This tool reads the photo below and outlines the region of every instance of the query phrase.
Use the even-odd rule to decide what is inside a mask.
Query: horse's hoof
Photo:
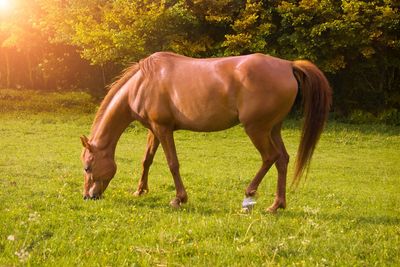
[[[256,203],[255,199],[252,197],[245,197],[242,203],[242,212],[243,212],[247,213],[251,211]]]
[[[133,194],[133,196],[138,197],[139,197],[148,193],[148,190],[136,190]]]
[[[277,212],[277,208],[276,208],[272,206],[270,208],[269,206],[266,210],[266,212],[270,213],[271,214],[276,214]]]
[[[286,204],[283,202],[276,202],[271,205],[271,206],[266,209],[267,212],[272,214],[276,214],[278,209],[284,209],[286,208]]]
[[[176,198],[172,200],[169,204],[172,208],[178,209],[180,208],[182,203],[180,199]]]

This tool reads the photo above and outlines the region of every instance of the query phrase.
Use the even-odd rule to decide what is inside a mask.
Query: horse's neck
[[[115,152],[116,145],[122,133],[133,120],[129,106],[128,101],[128,92],[127,88],[122,88],[113,98],[107,107],[98,124],[95,128],[92,136],[91,143],[99,149],[105,151],[113,157]]]

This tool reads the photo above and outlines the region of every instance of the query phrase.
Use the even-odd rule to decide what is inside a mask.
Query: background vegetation
[[[79,136],[89,131],[96,107],[87,93],[46,93],[31,91],[0,90],[0,151],[0,266],[400,266],[400,167],[399,163],[400,127],[362,124],[357,125],[331,122],[324,133],[315,153],[307,181],[294,192],[288,191],[288,208],[274,216],[263,211],[273,202],[277,172],[273,167],[265,178],[258,191],[257,204],[252,214],[242,214],[240,210],[245,188],[260,166],[260,156],[240,126],[222,132],[210,133],[177,132],[175,136],[183,180],[189,193],[189,202],[179,211],[169,208],[168,203],[175,193],[172,179],[162,151],[157,152],[149,177],[150,193],[140,198],[132,197],[141,171],[140,162],[144,152],[147,130],[138,125],[131,125],[122,136],[116,151],[117,173],[101,201],[82,201],[83,174],[80,160],[81,146]],[[299,122],[291,120],[284,124],[283,137],[291,157],[295,156],[299,138]],[[293,160],[289,167],[289,178],[293,173]]]
[[[261,52],[288,59],[306,58],[316,62],[327,74],[334,89],[334,110],[337,117],[348,116],[362,120],[379,119],[394,124],[400,124],[400,3],[396,0],[277,0],[152,0],[84,0],[15,0],[11,9],[0,11],[0,88],[20,87],[47,90],[89,89],[93,93],[104,95],[104,88],[122,68],[156,51],[168,50],[195,57],[214,57]]]

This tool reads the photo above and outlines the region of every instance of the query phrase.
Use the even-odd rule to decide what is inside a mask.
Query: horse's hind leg
[[[135,196],[139,196],[143,194],[148,192],[148,179],[149,169],[153,161],[156,152],[160,143],[158,139],[153,133],[153,132],[149,130],[148,132],[146,150],[142,163],[143,168],[142,170],[142,174],[138,184],[138,188],[134,194]]]
[[[272,213],[276,212],[278,208],[286,209],[286,186],[287,168],[289,160],[289,156],[284,145],[281,135],[281,124],[274,127],[272,131],[272,138],[277,147],[279,153],[279,157],[275,163],[278,173],[277,189],[274,202],[267,210]]]
[[[253,196],[255,195],[259,185],[267,172],[277,159],[278,157],[278,152],[271,136],[271,129],[260,128],[256,126],[245,126],[246,133],[247,133],[254,145],[260,153],[262,159],[262,163],[261,167],[251,182],[248,186],[245,192],[246,199],[243,202],[242,207],[247,210],[252,208],[254,204]]]

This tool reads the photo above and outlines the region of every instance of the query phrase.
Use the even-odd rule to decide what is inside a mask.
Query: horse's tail
[[[304,118],[300,142],[295,163],[294,178],[292,184],[297,186],[303,173],[307,173],[308,169],[314,150],[322,132],[328,117],[328,115],[332,101],[332,91],[328,81],[321,70],[311,62],[304,60],[298,60],[293,62],[293,72],[297,80],[302,94],[302,98]]]

